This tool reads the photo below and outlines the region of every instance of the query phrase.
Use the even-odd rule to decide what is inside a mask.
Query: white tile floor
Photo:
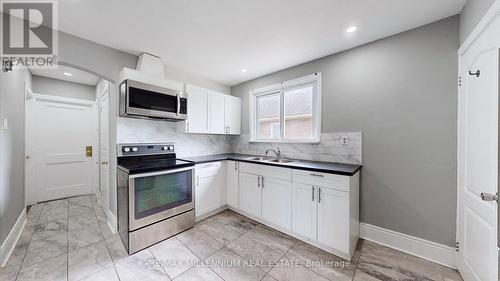
[[[6,267],[0,270],[0,281],[27,280],[218,280],[359,280],[430,280],[441,281],[462,280],[456,271],[439,265],[368,241],[360,241],[354,259],[349,262],[276,231],[231,211],[225,211],[200,222],[193,228],[130,256],[126,252],[119,236],[112,234],[106,223],[106,218],[94,195],[73,198],[34,205],[28,212],[28,221],[19,241]]]

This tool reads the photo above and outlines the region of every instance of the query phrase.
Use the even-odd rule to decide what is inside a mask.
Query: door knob
[[[481,195],[480,196],[483,201],[494,201],[498,202],[498,193],[494,195],[489,193],[481,193]]]

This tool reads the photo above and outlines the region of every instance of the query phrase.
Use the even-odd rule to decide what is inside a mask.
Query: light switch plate
[[[3,123],[3,128],[4,130],[8,130],[8,119],[6,118],[4,118]]]

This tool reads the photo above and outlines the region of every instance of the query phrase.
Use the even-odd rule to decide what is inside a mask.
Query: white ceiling
[[[229,86],[286,68],[382,38],[459,13],[466,0],[245,0],[150,0],[146,1],[130,0],[69,0],[59,2],[59,30],[134,54],[146,52],[161,56],[168,65]],[[352,25],[359,26],[354,34],[346,34],[345,29]],[[241,72],[242,68],[248,69],[246,73]]]
[[[96,86],[100,78],[93,74],[74,68],[62,65],[58,65],[56,69],[29,69],[33,75],[72,82],[94,86]],[[71,76],[63,75],[65,73],[69,73],[73,75]]]

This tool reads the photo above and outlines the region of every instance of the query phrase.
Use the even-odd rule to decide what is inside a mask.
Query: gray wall
[[[3,243],[24,208],[24,186],[25,126],[25,81],[29,87],[31,81],[31,73],[27,70],[17,70],[10,72],[4,72],[0,69],[0,178],[0,244]],[[8,130],[3,130],[3,120],[8,119]]]
[[[33,75],[32,78],[32,89],[35,93],[40,94],[50,95],[71,98],[89,100],[96,101],[96,87],[94,86],[55,79]]]
[[[322,72],[322,133],[363,131],[363,161],[361,199],[361,220],[367,223],[450,246],[455,245],[456,195],[456,139],[457,93],[456,77],[457,65],[457,50],[459,46],[459,17],[455,16],[353,49],[294,67],[232,87],[231,93],[242,98],[242,134],[248,134],[248,92],[253,89],[317,72]]]
[[[468,36],[484,15],[491,6],[495,0],[468,0],[464,7],[460,17],[460,42],[462,43],[466,40]]]

